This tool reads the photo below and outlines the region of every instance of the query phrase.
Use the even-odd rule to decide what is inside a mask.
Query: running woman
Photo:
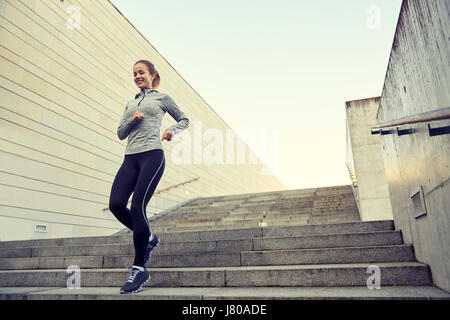
[[[189,120],[169,95],[156,90],[160,82],[160,76],[152,63],[146,60],[139,60],[134,65],[133,69],[134,81],[140,91],[133,100],[127,103],[121,120],[117,130],[117,135],[120,140],[128,139],[123,162],[116,175],[112,185],[109,203],[109,209],[120,222],[133,231],[133,240],[135,251],[135,257],[128,280],[121,289],[120,293],[125,294],[141,291],[143,285],[150,280],[150,276],[145,267],[151,256],[151,252],[159,243],[158,237],[151,233],[146,213],[146,207],[152,196],[163,174],[165,167],[165,157],[162,144],[163,140],[171,141],[175,135],[186,129],[189,125]],[[178,123],[167,128],[161,138],[159,138],[162,118],[167,111]],[[133,196],[130,210],[126,207],[132,192]]]

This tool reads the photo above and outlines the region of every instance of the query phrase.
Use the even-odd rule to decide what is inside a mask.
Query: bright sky
[[[344,1],[326,0],[305,1],[295,0],[188,0],[110,0],[122,13],[231,128],[238,132],[242,130],[258,130],[267,134],[269,147],[265,151],[277,150],[277,158],[269,157],[265,162],[288,189],[296,189],[351,184],[346,165],[345,101],[381,96],[382,88],[402,0],[348,0]],[[246,140],[252,150],[259,155],[261,139],[254,141]],[[278,138],[274,144],[269,138],[278,133]]]

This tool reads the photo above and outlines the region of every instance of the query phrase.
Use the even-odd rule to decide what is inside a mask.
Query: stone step
[[[195,200],[184,205],[181,207],[190,207],[194,208],[199,207],[204,207],[208,206],[216,201],[214,200],[206,200],[198,199],[200,200]]]
[[[232,267],[178,268],[147,268],[152,278],[144,287],[192,287],[196,286],[207,287],[266,287],[270,286],[285,287],[307,287],[311,286],[328,287],[351,286],[367,286],[368,272],[369,263],[357,264],[304,265]],[[427,265],[415,262],[397,262],[395,263],[377,263],[381,277],[380,276],[381,286],[428,286],[432,285],[431,271]],[[31,270],[0,270],[0,287],[66,287],[68,276],[67,269]],[[129,271],[125,269],[82,269],[80,275],[81,287],[121,287],[128,277]]]
[[[119,287],[82,287],[78,289],[70,289],[66,287],[59,288],[55,287],[0,287],[0,300],[130,300],[395,300],[417,300],[450,300],[450,294],[440,289],[430,286],[383,286],[378,289],[370,289],[366,286],[355,287],[183,287],[179,288],[163,287],[144,287],[141,292],[130,295],[119,294]]]
[[[314,203],[317,204],[339,203],[345,204],[354,203],[355,203],[355,201],[353,195],[351,194],[352,195],[344,196],[335,196],[331,197],[327,196],[318,196],[314,197]]]
[[[293,219],[278,219],[268,220],[268,222],[264,222],[263,216],[259,217],[254,217],[243,218],[233,219],[221,219],[217,221],[184,221],[180,227],[178,223],[162,224],[155,225],[152,229],[153,230],[157,227],[168,228],[165,230],[188,230],[189,226],[193,230],[198,228],[202,228],[206,231],[208,228],[215,229],[221,229],[231,227],[238,227],[236,226],[251,228],[249,227],[264,226],[288,226],[293,224],[296,225],[303,225],[308,223],[308,216],[300,217]]]
[[[243,228],[268,227],[285,227],[290,225],[290,223],[283,221],[278,223],[276,222],[271,222],[267,223],[262,220],[258,219],[252,220],[242,220],[230,222],[225,221],[212,224],[214,223],[193,224],[185,226],[180,226],[176,224],[167,225],[160,228],[151,228],[155,233],[168,232],[174,233],[177,232],[185,232],[208,231],[223,230],[224,228],[233,230]],[[303,225],[307,225],[306,221]],[[296,223],[297,225],[301,225],[300,223]]]
[[[338,199],[351,198],[353,197],[353,193],[351,191],[347,192],[338,191],[334,192],[328,192],[316,191],[315,195],[314,193],[315,199]]]
[[[245,203],[246,204],[253,205],[251,204],[266,203],[270,203],[274,202],[281,201],[280,196],[278,195],[276,196],[257,197],[252,197],[247,199]]]
[[[177,228],[179,227],[185,229],[190,226],[191,227],[204,226],[208,227],[218,225],[216,224],[222,220],[220,218],[217,218],[213,219],[198,219],[204,221],[192,221],[186,220],[181,223],[180,224],[181,220],[175,221],[169,221],[165,222],[165,221],[157,223],[152,224],[151,229],[155,230],[161,227],[162,228]]]
[[[264,211],[260,211],[252,212],[253,211],[247,212],[236,212],[232,211],[225,217],[235,217],[237,218],[242,217],[242,218],[246,217],[250,217],[254,216],[255,217],[262,216],[269,213]]]
[[[208,215],[203,217],[196,215],[186,218],[185,216],[153,221],[152,228],[165,227],[184,227],[189,225],[208,226],[224,225],[225,226],[230,224],[229,222],[233,222],[232,224],[236,224],[252,222],[253,226],[257,226],[259,222],[264,221],[279,225],[305,224],[309,222],[314,223],[323,223],[329,221],[335,223],[347,221],[356,221],[360,220],[357,212],[346,212],[341,214],[335,213],[314,213],[314,216],[309,213],[279,213],[273,214],[270,212],[265,213],[261,212],[252,212],[248,213],[224,213],[213,215]]]
[[[242,215],[236,216],[230,215],[222,218],[221,221],[222,222],[227,222],[238,223],[244,221],[252,221],[256,222],[256,223],[260,221],[264,218],[264,214],[257,214],[253,215]]]
[[[239,207],[230,211],[230,214],[236,214],[234,215],[245,214],[260,214],[271,211],[270,210],[270,207],[264,208],[252,209]]]
[[[335,211],[352,210],[356,210],[356,208],[357,208],[355,204],[343,204],[339,205],[335,204],[332,204],[328,205],[313,205],[311,208],[311,210],[316,211]]]
[[[316,224],[327,224],[340,223],[354,221],[359,221],[359,216],[355,215],[346,215],[348,216],[333,217],[329,217],[311,216],[309,219],[309,223]]]
[[[192,224],[198,222],[216,222],[221,221],[222,218],[228,215],[226,214],[220,214],[222,215],[209,216],[201,217],[197,216],[193,217],[183,218],[178,219],[178,222],[183,225],[187,223],[191,223]]]
[[[240,229],[244,228],[249,229],[257,227],[254,223],[250,224],[234,225],[224,226],[220,225],[198,226],[184,226],[174,225],[162,227],[152,227],[151,230],[157,234],[164,233],[171,233],[194,232],[213,231],[222,230],[225,228],[232,230]]]
[[[244,207],[240,206],[242,207],[235,208],[229,212],[233,213],[238,214],[245,213],[261,213],[266,212],[271,210],[271,206],[248,207]]]
[[[290,221],[294,221],[298,219],[298,220],[302,221],[305,219],[309,219],[310,216],[312,216],[308,213],[304,214],[293,214],[295,215],[290,214],[280,215],[276,215],[268,214],[264,216],[264,221],[278,221],[283,220]]]
[[[311,208],[297,209],[287,209],[283,210],[275,209],[272,208],[271,210],[266,212],[266,215],[274,216],[275,217],[280,217],[290,215],[300,215],[311,214]],[[230,213],[233,214],[233,213],[234,212]]]
[[[232,211],[220,211],[216,212],[172,212],[163,216],[159,218],[159,217],[155,218],[152,222],[160,221],[164,222],[166,221],[177,220],[187,218],[216,217],[220,217],[228,214]]]
[[[304,199],[305,200],[310,200],[315,198],[315,193],[313,192],[308,192],[310,193],[306,193],[300,194],[299,193],[293,194],[295,193],[289,194],[282,194],[280,197],[280,201],[295,201]]]
[[[312,213],[317,214],[343,214],[347,212],[357,212],[357,211],[356,207],[349,207],[345,208],[345,207],[338,208],[333,208],[329,207],[331,208],[312,208],[311,211]]]
[[[314,200],[316,194],[312,193],[305,194],[307,193],[304,194],[285,194],[280,196],[279,200],[283,202],[286,201],[299,201],[306,200],[304,201]]]
[[[367,246],[371,245],[375,246],[388,245],[399,245],[403,243],[401,232],[393,230],[394,231],[380,231],[372,232],[350,233],[327,234],[317,235],[290,236],[286,237],[270,237],[252,238],[253,250],[273,250],[296,249],[325,248],[360,246]],[[236,242],[241,240],[232,240]]]
[[[247,238],[274,237],[311,236],[326,234],[336,234],[385,231],[390,231],[394,229],[392,221],[389,220],[385,221],[357,222],[329,225],[309,225],[301,226],[279,227],[265,227],[243,228],[238,227],[219,230],[206,230],[195,232],[190,231],[184,232],[178,232],[159,234],[159,237],[165,241],[177,241],[200,240],[222,240]]]
[[[358,210],[355,208],[348,208],[328,209],[313,209],[315,208],[311,209],[311,213],[314,215],[344,215],[350,213],[358,213]]]
[[[299,217],[294,220],[284,219],[276,219],[265,222],[262,216],[260,217],[253,217],[234,219],[221,219],[217,221],[189,222],[189,221],[184,222],[181,226],[177,223],[174,222],[166,224],[158,224],[153,226],[151,230],[160,230],[161,227],[164,231],[185,230],[185,231],[192,230],[209,230],[229,228],[243,228],[241,227],[249,228],[261,226],[267,227],[268,226],[278,226],[282,227],[292,225],[304,225],[308,223],[308,217]]]
[[[256,215],[252,215],[236,216],[230,215],[225,217],[221,219],[221,222],[216,224],[222,224],[226,222],[231,222],[238,223],[249,222],[251,221],[256,223],[261,222],[267,222],[271,224],[281,224],[288,225],[297,224],[299,225],[307,223],[310,216],[309,214],[299,215],[291,216],[293,215],[288,215],[280,217],[273,216],[269,215],[260,214]]]
[[[206,230],[200,231],[191,231],[171,232],[157,233],[158,237],[164,241],[215,240],[238,239],[242,238],[292,236],[330,234],[341,233],[369,232],[394,230],[394,224],[392,220],[383,220],[381,221],[354,222],[348,223],[308,225],[299,226],[277,227],[262,227],[244,228],[237,226],[233,229]],[[74,237],[70,238],[39,239],[29,240],[0,241],[0,248],[30,247],[53,246],[78,245],[89,244],[114,244],[123,242],[126,237],[128,242],[132,237],[131,234],[121,236]]]
[[[241,204],[240,207],[259,207],[270,206],[280,201],[280,200],[276,198],[274,199],[264,199],[266,200],[258,199],[250,199],[244,203]]]
[[[253,251],[241,252],[241,266],[247,266],[278,265],[284,265],[323,264],[367,263],[388,262],[410,262],[414,261],[414,253],[411,245],[396,245],[392,246],[377,246],[355,247],[308,249],[279,250]]]
[[[378,231],[376,232],[352,233],[331,234],[299,236],[261,237],[255,231],[255,235],[259,237],[221,240],[210,239],[204,240],[199,239],[188,241],[189,240],[179,241],[181,237],[172,239],[168,237],[161,236],[161,242],[156,251],[162,254],[174,253],[217,252],[227,251],[274,250],[323,248],[363,246],[398,245],[402,244],[401,231]],[[124,237],[117,240],[122,243],[89,245],[88,243],[75,245],[13,248],[6,248],[0,252],[0,258],[15,258],[71,256],[86,255],[84,256],[115,254],[130,254],[134,252],[133,242],[132,237]]]
[[[270,209],[270,211],[276,212],[293,211],[303,212],[304,211],[311,211],[312,207],[312,204],[304,203],[302,204],[297,204],[291,205],[287,204],[283,205],[273,205]]]
[[[220,218],[229,214],[229,212],[227,211],[219,211],[217,212],[210,212],[200,213],[196,212],[186,213],[172,213],[171,215],[165,216],[164,215],[162,219],[157,219],[152,222],[160,221],[163,222],[175,220],[179,221],[182,219],[187,219],[185,220],[194,219],[203,219]]]
[[[207,206],[209,207],[194,208],[196,209],[185,208],[188,210],[183,210],[182,211],[183,207],[181,207],[172,213],[190,213],[201,214],[216,213],[232,211],[237,206],[223,207],[215,207]]]
[[[315,201],[332,201],[348,199],[354,199],[353,193],[330,193],[326,194],[322,193],[316,193],[315,196]]]
[[[290,217],[279,218],[275,217],[266,217],[261,220],[263,224],[264,223],[268,225],[266,226],[287,225],[295,224],[298,225],[305,225],[309,223],[309,215],[302,215],[304,216]]]
[[[182,267],[216,267],[282,265],[327,264],[398,262],[414,262],[414,255],[411,245],[394,245],[389,246],[344,247],[338,248],[302,249],[258,251],[249,251],[185,253],[162,254],[156,249],[150,262],[150,267],[155,268]],[[0,259],[0,270],[39,269],[53,269],[66,268],[72,265],[78,265],[81,269],[96,268],[122,268],[132,264],[134,257],[134,248],[117,246],[115,251],[90,248],[74,247],[69,249],[60,250],[49,248],[43,252],[35,252],[39,256],[28,258],[6,258]],[[94,251],[95,256],[90,256],[89,251]]]
[[[310,215],[310,219],[311,223],[316,223],[313,221],[317,221],[317,224],[324,223],[337,223],[341,221],[343,222],[349,219],[349,218],[358,220],[359,222],[359,214],[355,212],[347,212],[349,213],[341,214],[312,214]],[[326,222],[328,221],[333,221],[331,222]]]
[[[177,232],[166,233],[166,237],[170,234],[171,239],[189,240],[223,239],[231,239],[251,237],[263,237],[304,235],[321,234],[343,233],[360,232],[383,231],[394,229],[394,225],[392,220],[385,221],[355,222],[349,222],[334,224],[312,224],[297,226],[271,227],[264,227],[242,228],[238,226],[229,226],[225,229],[221,229],[211,230],[205,227],[203,230],[192,231],[197,227],[191,227],[190,230],[183,230],[179,228]],[[152,228],[155,232],[156,230]]]
[[[245,203],[247,201],[245,200],[220,200],[210,204],[210,207],[231,207],[241,205]]]

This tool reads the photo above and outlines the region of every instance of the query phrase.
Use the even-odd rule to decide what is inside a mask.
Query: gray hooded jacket
[[[161,93],[156,90],[148,88],[142,88],[140,93],[136,95],[134,100],[128,102],[117,130],[117,135],[121,141],[128,137],[127,147],[126,145],[125,155],[138,153],[156,149],[163,149],[160,133],[162,118],[167,111],[177,123],[166,129],[172,131],[175,135],[186,129],[189,125],[189,120],[176,104],[174,100],[167,94]],[[138,120],[132,121],[132,117],[137,110],[144,114],[143,118]]]

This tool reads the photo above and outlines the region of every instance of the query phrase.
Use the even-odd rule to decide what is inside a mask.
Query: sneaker
[[[126,294],[133,293],[141,291],[143,285],[149,281],[150,280],[150,276],[148,272],[145,268],[141,269],[133,267],[132,266],[131,270],[130,275],[127,281],[121,289],[120,292],[122,294]]]
[[[144,259],[144,264],[145,264],[150,260],[152,251],[158,246],[160,242],[159,238],[155,235],[153,233],[153,238],[152,240],[148,242],[146,255]]]

